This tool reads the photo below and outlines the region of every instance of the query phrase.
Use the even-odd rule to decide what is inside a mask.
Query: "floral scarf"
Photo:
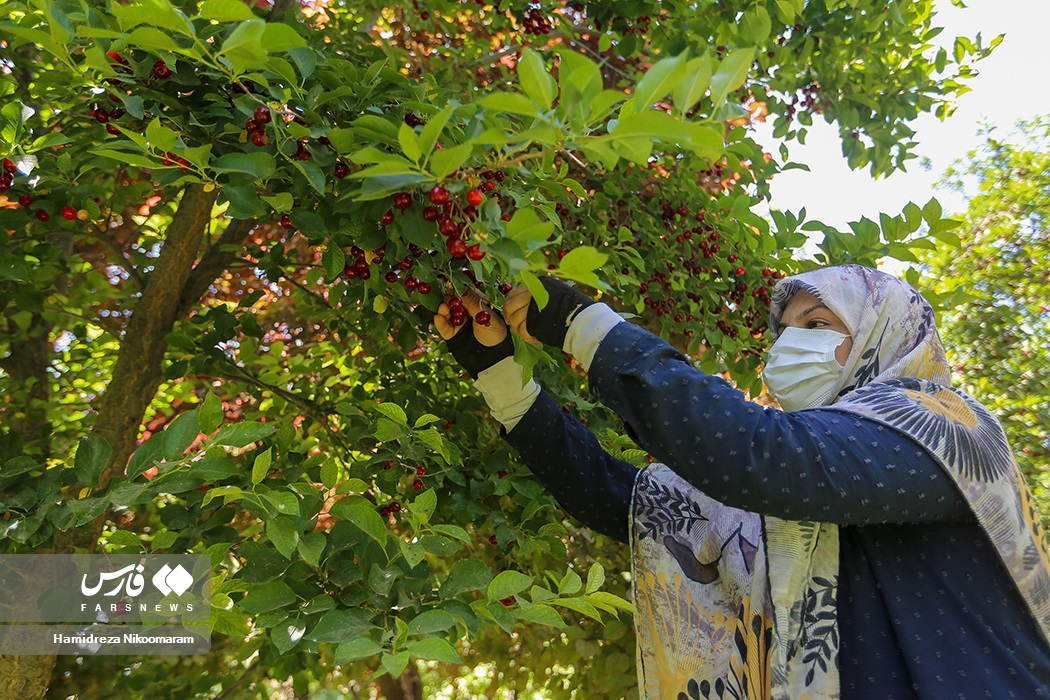
[[[666,466],[656,463],[638,474],[632,500],[631,537],[640,697],[656,699],[757,698],[824,700],[840,697],[837,661],[838,528],[835,524],[781,520],[725,506],[687,483]],[[862,415],[907,435],[924,446],[956,484],[1000,556],[1043,634],[1050,641],[1050,558],[1033,499],[1017,467],[997,418],[970,397],[951,387],[945,354],[935,327],[933,309],[912,287],[895,277],[858,265],[825,268],[782,280],[773,291],[770,325],[774,337],[780,332],[783,310],[797,291],[807,290],[843,320],[854,341],[842,371],[830,409]]]

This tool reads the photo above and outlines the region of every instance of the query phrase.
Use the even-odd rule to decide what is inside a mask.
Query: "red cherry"
[[[746,268],[742,267],[737,267],[735,270],[736,275],[741,276],[745,274],[746,272]]]
[[[485,251],[481,251],[480,244],[473,244],[467,248],[466,254],[471,260],[478,261],[482,260],[486,255]]]
[[[412,276],[408,276],[404,282],[404,286],[407,290],[411,290],[417,288],[419,281],[417,277]]]
[[[423,122],[417,115],[412,112],[407,112],[404,117],[404,122],[411,127],[415,127],[421,125]],[[424,16],[423,19],[427,19]]]
[[[492,534],[489,538],[489,541],[490,545],[494,546],[498,546],[498,541],[496,536]]]
[[[738,256],[734,254],[729,254],[726,259],[730,263],[736,263],[738,259]]]
[[[291,221],[288,215],[284,214],[280,218],[279,222],[282,227],[288,230],[292,230],[295,229],[295,225]]]
[[[441,216],[438,222],[439,231],[442,235],[449,236],[453,236],[459,232],[459,223],[450,217],[448,216]]]
[[[19,205],[23,207],[29,207],[34,199],[29,195],[21,195],[18,200]]]
[[[417,287],[417,291],[421,294],[426,295],[430,294],[431,290],[431,285],[425,282],[420,282]]]
[[[36,211],[35,214],[36,218],[44,223],[50,219],[50,214],[46,211],[41,209]]]
[[[119,128],[112,124],[106,124],[106,130],[109,134],[114,135],[120,135],[121,133]]]
[[[457,237],[451,237],[446,241],[446,246],[450,254],[454,258],[461,258],[465,256],[468,247],[465,241]]]
[[[513,286],[509,283],[505,282],[500,284],[498,288],[499,292],[503,294],[508,294],[511,290]]]
[[[412,485],[415,490],[420,491],[424,489],[425,485],[423,481],[419,479],[414,480]]]
[[[471,189],[467,194],[467,200],[469,204],[476,207],[480,205],[484,200],[484,196],[481,191],[475,189]]]
[[[393,460],[386,460],[384,467],[385,470],[389,470],[393,465]]]
[[[432,222],[436,221],[439,218],[440,214],[439,210],[433,206],[428,206],[423,209],[422,214],[425,221]]]
[[[397,282],[399,278],[396,271],[392,270],[387,272],[384,276],[384,278],[388,283],[393,284]]]
[[[429,190],[428,197],[432,204],[439,205],[446,204],[449,200],[449,194],[447,190],[440,186],[435,186]]]
[[[388,210],[383,216],[381,220],[381,224],[386,226],[394,222],[395,216],[393,210]]]
[[[424,476],[427,474],[427,470],[425,466],[417,466],[415,470],[417,475],[420,476]]]
[[[394,203],[394,207],[403,211],[410,207],[412,203],[412,196],[407,192],[400,192],[395,194],[393,199]]]
[[[17,169],[13,161],[7,158],[3,158],[3,172],[8,173],[14,174]]]
[[[399,513],[402,509],[402,505],[397,501],[391,503],[389,507],[393,513]]]
[[[490,192],[494,190],[496,186],[494,182],[489,181],[482,184],[482,190],[485,192]]]
[[[474,321],[480,325],[488,326],[491,320],[491,313],[487,311],[483,310],[477,313],[474,317]]]
[[[271,123],[272,117],[269,107],[265,106],[258,106],[253,113],[253,118],[261,124]]]
[[[253,144],[260,147],[267,145],[269,142],[269,135],[263,129],[257,129],[250,132],[250,138]]]
[[[457,296],[454,296],[449,298],[446,302],[450,310],[454,311],[463,308],[463,302],[461,297]]]
[[[507,471],[505,470],[499,470],[497,473],[498,478],[502,479],[506,477],[507,475]]]
[[[257,129],[261,126],[259,122],[253,118],[250,118],[245,121],[244,129],[249,132],[253,131]]]
[[[157,78],[164,79],[170,77],[172,73],[172,71],[163,60],[158,60],[153,64],[152,71]]]
[[[337,162],[334,167],[334,175],[337,179],[341,179],[346,177],[349,173],[349,166],[342,162]]]
[[[311,153],[306,150],[300,150],[296,155],[297,159],[301,161],[307,161],[311,159]]]
[[[77,216],[77,210],[71,206],[67,206],[62,209],[62,215],[64,219],[69,220],[75,220]]]

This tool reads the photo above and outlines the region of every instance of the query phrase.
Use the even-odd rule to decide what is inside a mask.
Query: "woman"
[[[631,437],[660,461],[640,471],[604,452],[590,432],[564,413],[531,381],[523,386],[505,326],[452,328],[445,305],[434,320],[457,360],[471,373],[510,443],[566,509],[587,525],[632,545],[640,696],[651,698],[903,698],[1050,697],[1050,568],[1038,517],[995,417],[952,386],[929,304],[911,287],[890,275],[853,265],[825,268],[782,280],[774,290],[770,326],[774,342],[763,376],[784,412],[753,404],[719,378],[707,376],[675,349],[560,281],[543,280],[551,299],[541,312],[522,286],[508,294],[503,311],[508,325],[526,340],[559,346],[587,368],[593,394],[622,417]]]

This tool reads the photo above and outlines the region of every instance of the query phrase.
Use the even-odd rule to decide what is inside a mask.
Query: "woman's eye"
[[[814,319],[807,323],[807,328],[813,329],[822,327],[823,326],[830,325],[826,322],[818,319]]]

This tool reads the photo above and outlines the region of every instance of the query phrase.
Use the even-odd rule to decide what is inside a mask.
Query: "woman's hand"
[[[451,322],[453,312],[447,301],[442,302],[433,320],[435,326],[442,338],[447,341],[461,331],[467,328],[472,329],[475,338],[482,345],[488,347],[499,345],[508,335],[507,327],[497,314],[492,312],[487,300],[473,290],[467,289],[461,298],[462,307],[467,311],[467,321],[460,326],[454,326]],[[473,321],[476,315],[483,310],[491,314],[488,325],[483,325]]]
[[[539,281],[549,295],[548,303],[540,311],[527,287],[521,285],[512,290],[505,299],[503,309],[504,317],[510,329],[527,342],[535,344],[546,344],[562,349],[569,326],[575,317],[583,310],[596,303],[593,299],[555,277],[539,277]]]
[[[531,293],[525,285],[519,285],[510,291],[505,299],[503,306],[503,317],[508,327],[525,341],[534,344],[541,344],[541,341],[529,334],[526,324],[529,309],[533,301]]]
[[[454,309],[446,302],[441,303],[433,323],[456,360],[475,380],[480,373],[508,357],[513,357],[514,347],[509,332],[501,319],[489,310],[488,301],[472,290],[467,290],[461,300],[465,321],[460,325],[453,325]],[[474,320],[482,310],[489,314],[488,324],[483,324]]]

